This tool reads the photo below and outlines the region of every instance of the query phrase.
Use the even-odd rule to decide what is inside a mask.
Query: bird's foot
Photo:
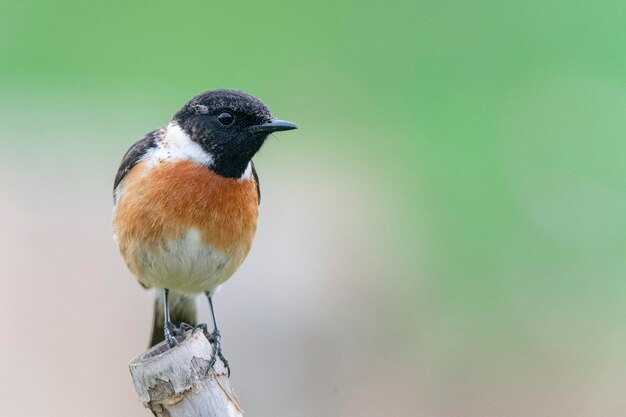
[[[188,331],[193,331],[198,326],[194,327],[194,326],[184,322],[181,322],[179,328],[177,329],[180,333],[181,335],[187,332]]]
[[[213,346],[212,362],[215,362],[216,355],[220,360],[227,371],[229,378],[231,373],[229,364],[228,360],[224,357],[221,346],[221,335],[219,330],[215,329],[207,338]]]
[[[175,336],[180,332],[180,329],[176,327],[173,323],[169,322],[167,322],[164,326],[164,337],[166,342],[169,349],[171,349],[178,345],[178,341],[177,341]]]
[[[222,363],[227,372],[229,378],[231,373],[228,360],[223,355],[221,347],[221,334],[216,328],[213,332],[209,333],[208,329],[206,324],[202,323],[195,326],[194,330],[198,329],[202,330],[203,334],[212,345],[213,346],[213,350],[209,366],[211,369],[215,364],[218,357]]]

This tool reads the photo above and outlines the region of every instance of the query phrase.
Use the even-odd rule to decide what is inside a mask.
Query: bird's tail
[[[169,290],[169,296],[170,320],[175,326],[180,327],[180,324],[184,322],[195,327],[197,319],[195,296],[176,292]],[[163,294],[163,290],[155,290],[154,314],[153,329],[150,344],[150,348],[164,340],[164,317]]]

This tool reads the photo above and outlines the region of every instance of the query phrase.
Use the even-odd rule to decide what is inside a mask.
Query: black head
[[[269,110],[261,101],[252,96],[242,92],[231,90],[214,90],[200,94],[183,106],[173,119],[189,136],[192,140],[200,145],[213,156],[214,162],[212,169],[217,173],[225,177],[238,178],[243,174],[252,158],[259,150],[270,133],[278,131],[296,129],[296,125],[290,122],[274,119]]]

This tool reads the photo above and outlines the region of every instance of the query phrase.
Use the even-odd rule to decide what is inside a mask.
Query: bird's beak
[[[257,132],[267,132],[271,133],[273,132],[290,130],[297,129],[297,125],[291,122],[277,119],[272,119],[262,124],[253,126],[252,129]]]

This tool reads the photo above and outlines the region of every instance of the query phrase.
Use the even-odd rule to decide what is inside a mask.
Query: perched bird
[[[131,147],[124,156],[114,181],[114,235],[123,258],[142,286],[162,290],[156,294],[154,321],[151,346],[165,339],[170,349],[177,344],[175,336],[180,330],[181,323],[196,325],[195,294],[206,293],[210,307],[214,331],[206,334],[214,347],[214,353],[228,366],[221,353],[220,334],[216,323],[212,297],[216,289],[233,275],[248,254],[256,231],[260,193],[259,181],[252,159],[271,133],[298,128],[294,123],[276,119],[262,102],[247,93],[231,90],[214,90],[197,95],[179,110],[167,126],[150,132]]]

